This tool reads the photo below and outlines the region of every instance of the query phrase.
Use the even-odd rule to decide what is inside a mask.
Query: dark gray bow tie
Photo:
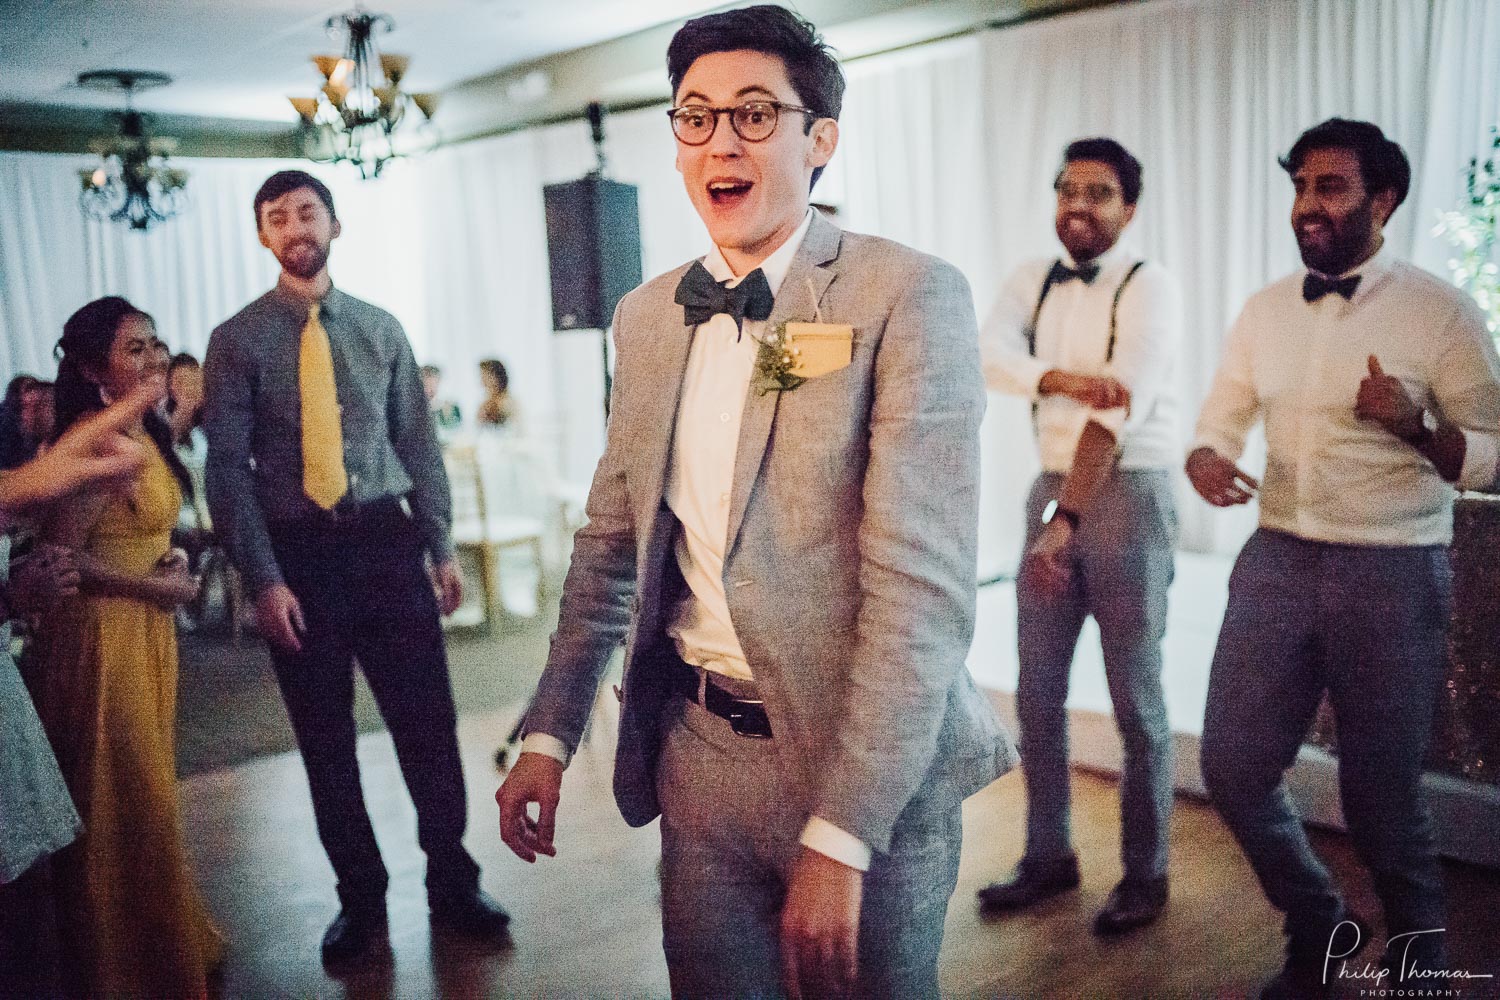
[[[674,301],[684,307],[684,324],[691,327],[707,322],[713,316],[720,313],[728,314],[742,330],[744,318],[759,321],[769,318],[775,300],[764,273],[757,267],[734,287],[729,287],[727,282],[717,282],[701,262],[695,262],[684,275],[677,288]]]

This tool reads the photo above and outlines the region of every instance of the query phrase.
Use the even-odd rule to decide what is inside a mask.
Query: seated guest
[[[181,841],[177,806],[174,744],[177,655],[172,609],[196,597],[198,582],[168,543],[189,479],[171,445],[169,429],[152,409],[125,431],[147,451],[138,475],[112,492],[93,491],[58,504],[42,519],[45,538],[74,550],[81,580],[79,596],[64,600],[39,626],[34,670],[37,707],[85,827],[83,835],[53,859],[64,964],[69,996],[202,997],[210,973],[221,961],[222,944],[199,897]],[[152,355],[153,321],[121,297],[107,297],[84,306],[67,321],[59,347],[57,426],[60,434],[113,399],[122,399],[159,373]]]
[[[175,450],[188,474],[193,489],[186,494],[172,538],[173,545],[187,551],[190,567],[196,572],[202,554],[211,542],[211,521],[205,501],[205,473],[207,446],[203,430],[203,378],[200,363],[190,354],[180,353],[173,356],[167,370],[165,412]],[[180,624],[188,624],[192,619],[185,614],[177,616]]]
[[[181,446],[189,444],[195,432],[201,428],[203,413],[203,382],[201,366],[195,357],[186,353],[179,353],[172,357],[167,368],[167,392],[165,407],[174,445]]]
[[[442,375],[440,367],[430,364],[421,367],[420,374],[424,394],[428,402],[430,411],[440,436],[445,432],[451,432],[461,425],[461,412],[457,404],[450,400],[443,400],[438,398]]]
[[[21,465],[36,453],[36,442],[31,441],[25,431],[23,423],[26,394],[39,382],[34,376],[22,374],[14,377],[7,387],[4,398],[0,403],[0,468],[9,469]]]
[[[480,426],[499,427],[514,426],[519,416],[519,411],[515,401],[509,390],[508,373],[503,363],[497,359],[485,359],[478,362],[485,396],[478,410],[477,419]]]
[[[1404,151],[1371,123],[1333,118],[1303,133],[1282,163],[1295,188],[1290,221],[1305,267],[1251,296],[1228,336],[1185,469],[1196,491],[1215,507],[1243,504],[1260,492],[1259,526],[1237,558],[1210,676],[1200,762],[1209,795],[1250,861],[1269,901],[1286,915],[1287,964],[1262,997],[1324,997],[1343,976],[1329,955],[1353,957],[1368,936],[1308,841],[1284,782],[1326,691],[1338,721],[1340,798],[1348,830],[1384,908],[1387,942],[1384,986],[1423,982],[1444,966],[1445,890],[1421,783],[1434,714],[1446,674],[1452,576],[1448,556],[1455,489],[1487,486],[1500,448],[1500,359],[1475,302],[1454,286],[1395,257],[1383,244],[1383,228],[1409,191],[1410,167]],[[1251,427],[1264,422],[1267,455],[1264,487],[1237,465]]]

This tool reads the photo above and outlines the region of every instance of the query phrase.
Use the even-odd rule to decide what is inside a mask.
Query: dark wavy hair
[[[495,380],[500,392],[507,392],[509,387],[508,373],[506,367],[500,360],[491,358],[479,360],[478,367],[482,372],[490,374]]]
[[[1400,145],[1388,138],[1378,126],[1369,122],[1334,117],[1310,128],[1299,137],[1285,157],[1279,159],[1279,164],[1288,174],[1295,175],[1301,168],[1308,153],[1316,150],[1343,149],[1353,152],[1358,161],[1362,180],[1367,193],[1372,196],[1388,188],[1395,196],[1392,212],[1404,201],[1410,188],[1411,172],[1409,160]]]
[[[92,301],[78,310],[67,320],[54,353],[59,362],[55,390],[55,413],[54,440],[80,419],[103,408],[105,404],[98,386],[86,376],[86,368],[101,369],[105,367],[121,324],[129,316],[139,316],[154,324],[152,317],[121,296],[109,296]],[[194,495],[189,474],[173,448],[170,429],[164,419],[152,409],[144,416],[144,427],[187,497]]]
[[[819,118],[839,119],[846,80],[836,58],[814,25],[784,7],[770,3],[707,14],[684,23],[670,41],[667,56],[667,70],[674,97],[691,65],[700,57],[719,52],[749,50],[780,58],[797,97]],[[804,133],[810,133],[814,119],[804,118]],[[816,167],[811,178],[814,186],[823,169]]]
[[[1076,140],[1067,146],[1064,153],[1064,165],[1079,161],[1102,162],[1113,169],[1121,186],[1123,202],[1127,205],[1136,205],[1142,190],[1142,167],[1139,161],[1116,140],[1106,137],[1092,137]]]

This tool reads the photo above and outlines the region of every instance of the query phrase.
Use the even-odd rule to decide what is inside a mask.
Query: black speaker
[[[544,198],[555,330],[604,329],[610,324],[618,300],[642,282],[642,268],[637,187],[592,175],[577,181],[544,186]]]

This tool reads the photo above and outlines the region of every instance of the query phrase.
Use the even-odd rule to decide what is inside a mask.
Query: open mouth
[[[753,182],[737,179],[716,179],[707,183],[707,191],[711,202],[717,207],[733,207],[741,203],[749,194],[753,186]]]

